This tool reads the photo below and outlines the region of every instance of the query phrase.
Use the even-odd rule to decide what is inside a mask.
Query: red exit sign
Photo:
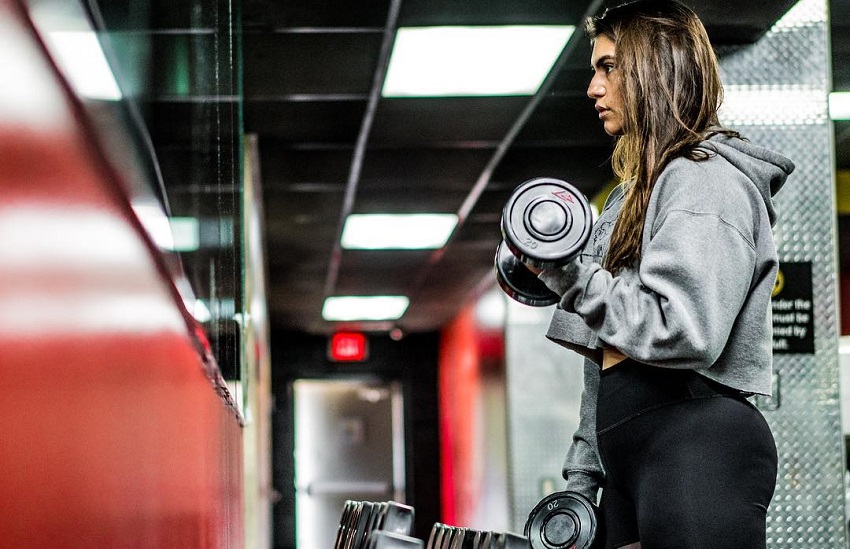
[[[357,332],[340,332],[333,335],[330,341],[328,351],[328,357],[331,361],[338,362],[357,362],[365,360],[368,355],[367,341],[364,334]]]

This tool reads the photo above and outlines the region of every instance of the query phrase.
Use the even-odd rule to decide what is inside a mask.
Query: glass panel
[[[69,50],[66,42],[53,44],[53,37],[88,34],[102,50],[120,90],[118,96],[98,95],[73,87],[94,122],[103,147],[125,181],[132,203],[155,242],[161,247],[188,310],[203,324],[222,374],[234,387],[240,379],[241,331],[239,319],[243,318],[242,162],[241,65],[239,35],[239,5],[226,0],[196,0],[159,5],[166,0],[28,0],[27,5],[38,30],[54,57]],[[70,81],[73,69],[61,67]]]

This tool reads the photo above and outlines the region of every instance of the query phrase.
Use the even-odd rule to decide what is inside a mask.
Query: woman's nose
[[[587,94],[589,98],[594,99],[604,96],[606,90],[602,82],[598,81],[596,77],[593,77],[590,82],[587,90]]]

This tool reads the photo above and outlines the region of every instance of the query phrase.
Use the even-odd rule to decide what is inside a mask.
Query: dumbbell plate
[[[517,187],[504,207],[501,222],[502,234],[510,250],[521,259],[541,268],[555,267],[564,264],[580,252],[589,237],[592,226],[592,215],[588,202],[581,192],[572,185],[559,179],[542,177],[528,180]]]
[[[408,535],[412,532],[414,519],[414,507],[399,503],[391,500],[387,505],[386,511],[379,527],[381,529],[404,535]]]
[[[503,240],[497,247],[495,262],[496,278],[500,287],[508,296],[522,304],[540,307],[552,305],[558,302],[561,298],[556,293],[552,291],[525,266],[507,247]]]
[[[584,497],[572,492],[556,492],[546,497],[537,504],[530,514],[524,529],[524,534],[529,540],[531,547],[537,549],[543,548],[550,549],[587,549],[591,547],[597,532],[597,520],[595,512],[591,504]]]

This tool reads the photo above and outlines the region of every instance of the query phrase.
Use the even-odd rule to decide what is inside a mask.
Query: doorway
[[[403,416],[403,398],[400,384],[354,380],[325,380],[299,379],[292,382],[294,411],[295,499],[297,547],[306,549],[333,547],[345,501],[396,501],[404,504],[405,478]]]

